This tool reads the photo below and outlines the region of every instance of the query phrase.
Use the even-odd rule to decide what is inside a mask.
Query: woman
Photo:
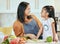
[[[38,19],[37,18],[37,17],[32,14],[30,14],[30,7],[29,3],[25,2],[21,2],[18,7],[17,14],[17,19],[14,23],[13,28],[16,36],[18,37],[23,36],[27,36],[31,38],[31,39],[35,39],[37,34],[40,28],[41,33],[42,31],[42,25]],[[41,36],[40,38],[42,38]]]

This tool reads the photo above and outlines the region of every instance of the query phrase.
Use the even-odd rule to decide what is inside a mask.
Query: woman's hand
[[[31,38],[32,39],[36,39],[36,36],[33,34],[25,34],[25,36],[27,36]]]

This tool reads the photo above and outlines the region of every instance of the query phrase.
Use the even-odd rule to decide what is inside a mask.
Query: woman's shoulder
[[[16,20],[13,25],[14,26],[22,26],[22,23],[18,20]]]
[[[30,16],[34,19],[38,18],[32,13],[28,15],[32,15]]]

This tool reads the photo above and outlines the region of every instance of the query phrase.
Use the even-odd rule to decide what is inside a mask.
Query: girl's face
[[[46,8],[43,8],[41,13],[41,17],[45,17],[44,18],[48,16],[48,11],[47,13]]]
[[[28,16],[30,12],[30,6],[29,4],[25,10],[25,16]]]

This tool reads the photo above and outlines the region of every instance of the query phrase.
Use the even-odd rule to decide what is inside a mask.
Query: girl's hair
[[[44,6],[43,9],[44,7],[49,14],[48,17],[53,18],[55,22],[55,29],[57,33],[57,24],[55,18],[55,14],[54,7],[52,6]]]
[[[25,18],[24,14],[26,13],[24,13],[26,9],[29,4],[30,3],[25,2],[21,2],[18,7],[17,12],[17,18],[22,24],[24,22]],[[26,17],[29,19],[30,17],[31,16]]]
[[[50,6],[50,13],[49,17],[52,17],[54,19],[55,23],[55,29],[57,33],[57,23],[55,19],[55,11],[53,6]]]

